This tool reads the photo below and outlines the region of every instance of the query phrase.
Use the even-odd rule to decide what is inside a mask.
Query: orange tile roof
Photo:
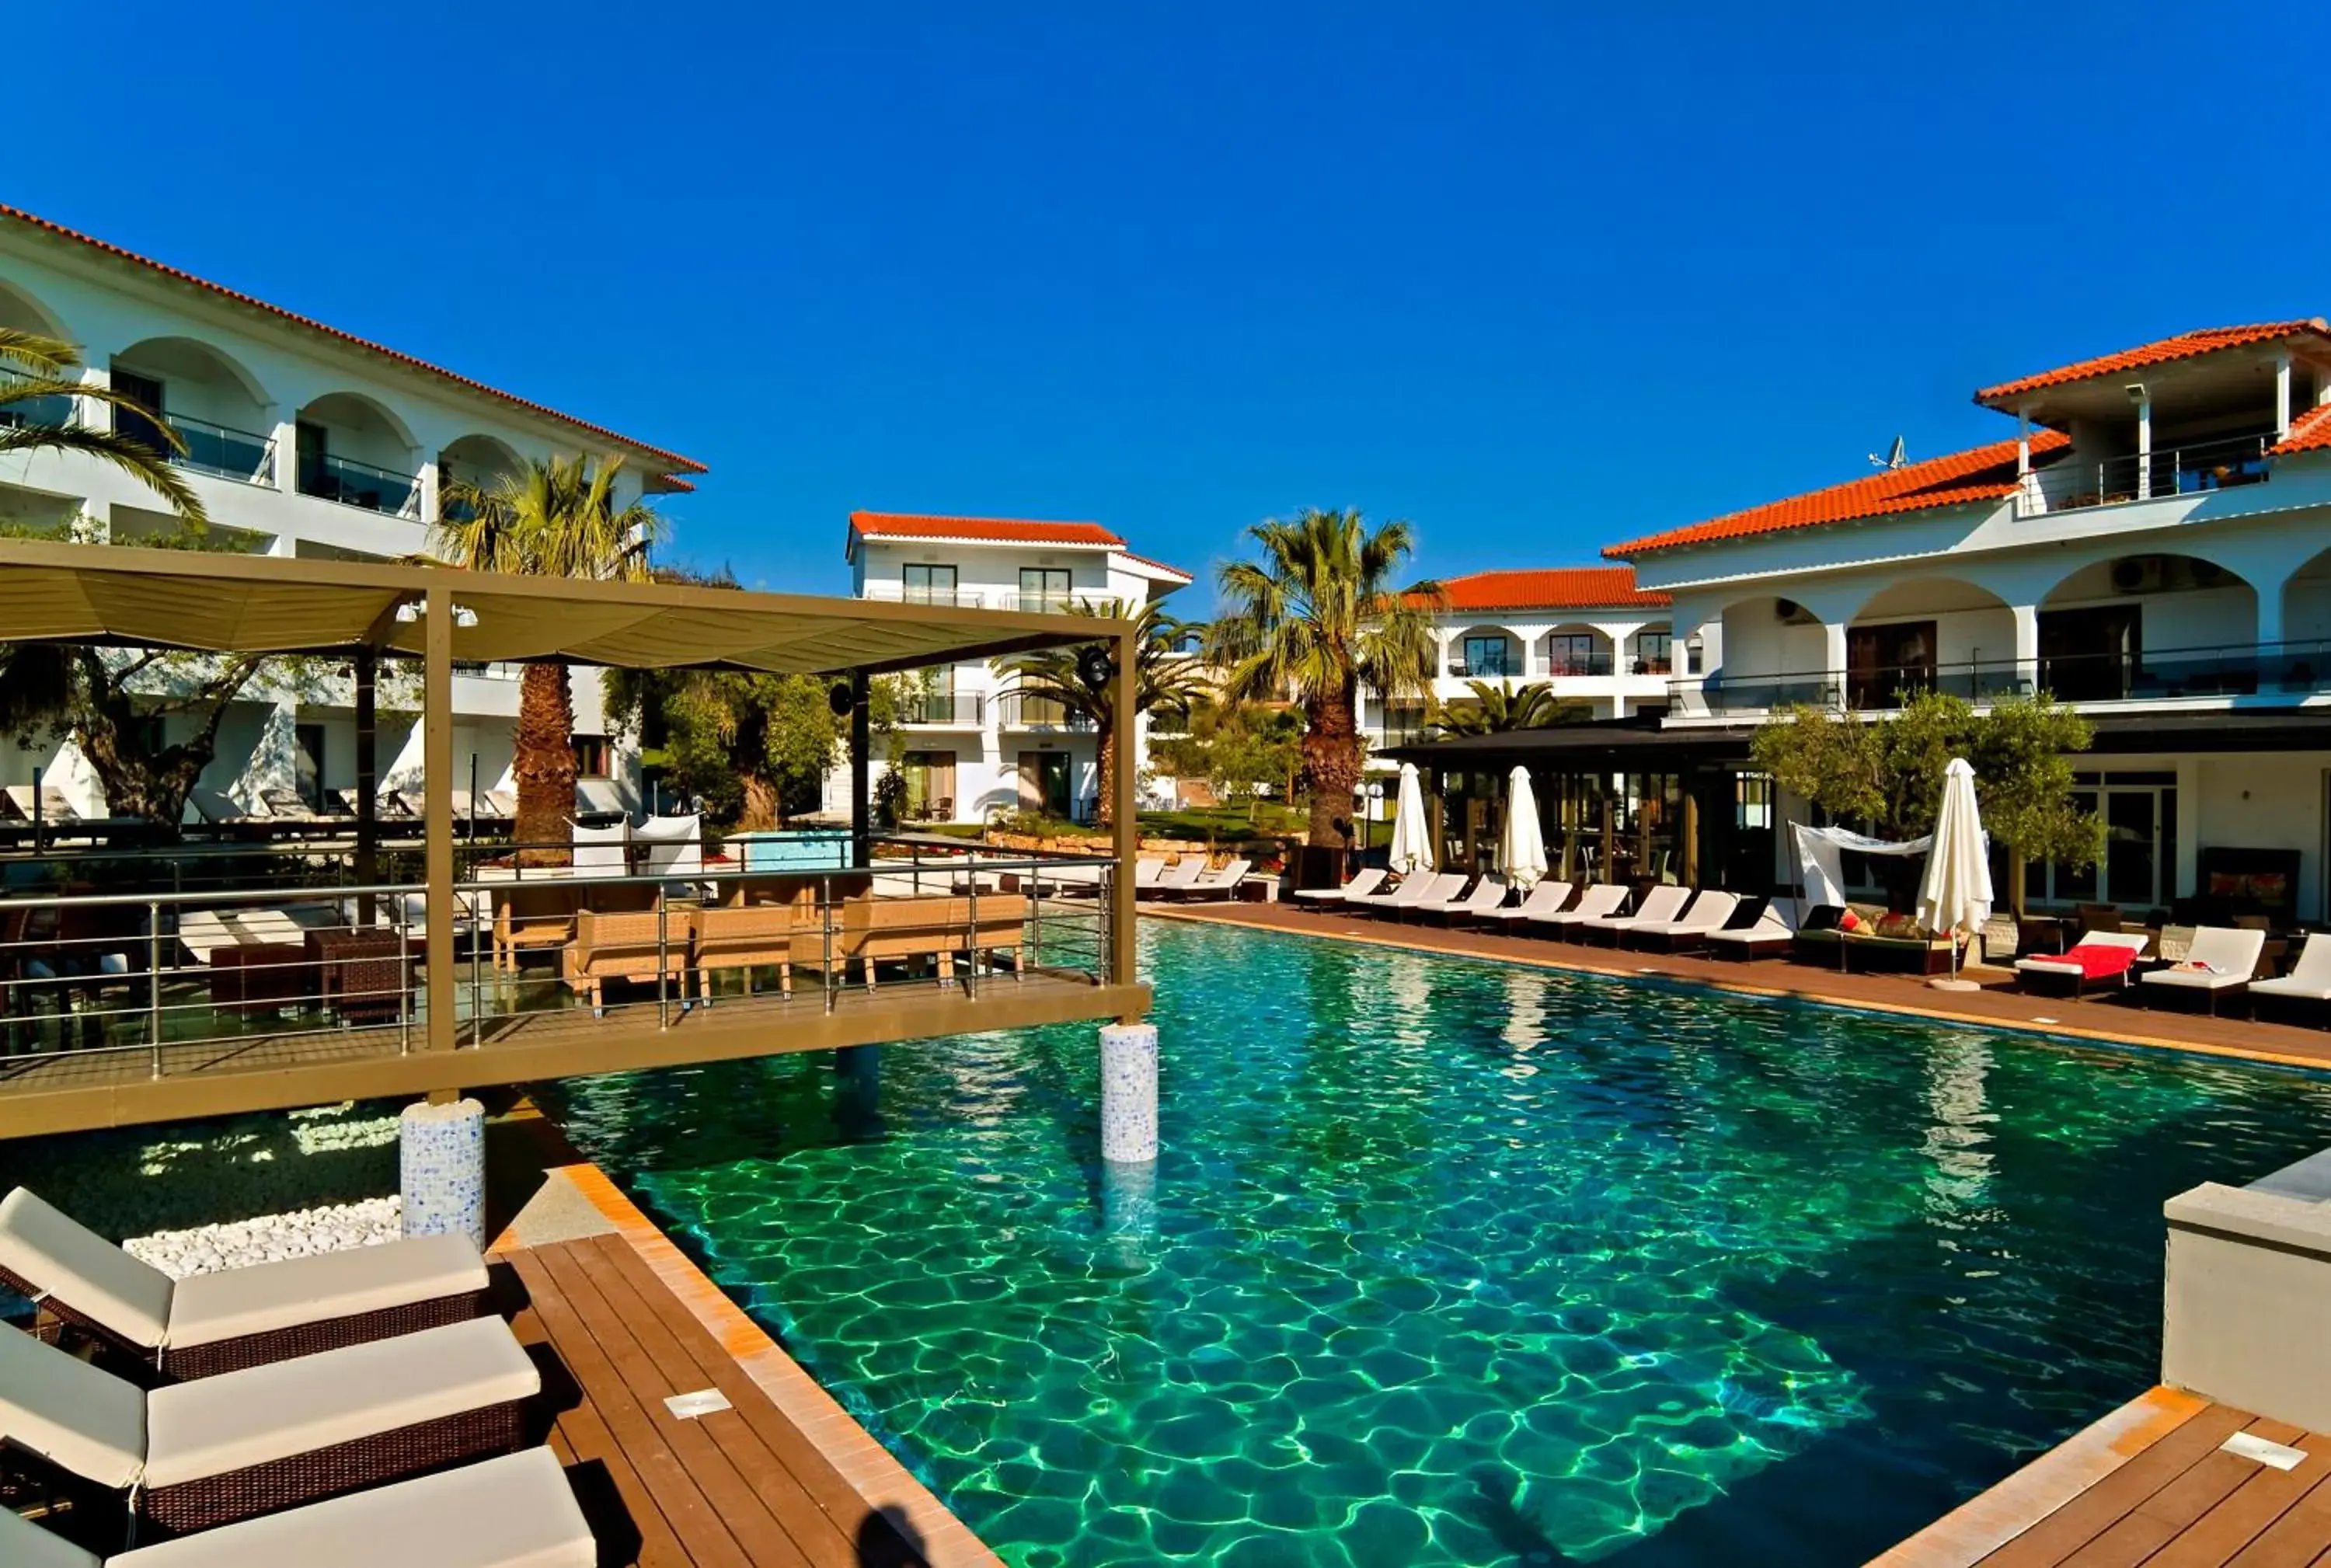
[[[862,537],[936,538],[1124,548],[1127,541],[1100,525],[1089,522],[1065,522],[898,514],[859,511],[850,515],[851,529]]]
[[[2270,451],[2269,455],[2279,455],[2305,451],[2331,450],[2331,404],[2320,404],[2294,420],[2288,435]]]
[[[22,210],[0,203],[0,219],[14,220],[271,316],[301,328],[316,332],[512,405],[550,418],[593,435],[648,453],[684,472],[709,472],[703,463],[492,387],[430,363],[225,287]]]
[[[1671,603],[1671,595],[1663,591],[1638,589],[1632,566],[1493,570],[1441,580],[1442,599],[1439,608],[1450,611],[1571,609],[1633,606],[1663,606]]]
[[[1605,557],[1622,558],[1664,549],[1863,518],[2005,498],[2016,490],[2017,442],[2009,440],[1868,475],[1847,482],[1604,548]],[[2069,438],[2052,430],[2036,429],[2031,434],[2034,457],[2069,446]]]
[[[2315,335],[2331,345],[2331,327],[2320,317],[2300,320],[2199,329],[2122,351],[2025,376],[1977,391],[1974,401],[1986,404],[2042,389],[2231,348],[2306,334]]]

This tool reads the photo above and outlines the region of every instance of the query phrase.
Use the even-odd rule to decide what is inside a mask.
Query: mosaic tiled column
[[[1152,1163],[1157,1158],[1158,1033],[1155,1024],[1104,1024],[1099,1031],[1101,1062],[1101,1151],[1104,1161],[1128,1164]]]
[[[400,1152],[403,1232],[409,1237],[452,1232],[468,1235],[481,1250],[485,1244],[484,1200],[484,1110],[479,1101],[466,1098],[448,1104],[417,1103],[405,1107],[400,1120]]]

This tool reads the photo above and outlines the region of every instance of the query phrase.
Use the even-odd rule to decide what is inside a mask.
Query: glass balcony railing
[[[195,471],[251,483],[271,484],[274,479],[274,442],[272,438],[186,415],[173,413],[164,415],[164,422],[177,437],[184,450],[166,454],[171,464]]]
[[[1061,729],[1076,732],[1090,731],[1094,727],[1089,716],[1070,713],[1060,701],[1045,698],[1007,697],[1003,698],[1003,722],[1008,728]]]
[[[415,478],[327,453],[301,453],[299,467],[299,489],[300,493],[394,516],[404,515],[414,507],[416,496]]]
[[[2043,690],[2062,700],[2086,703],[2261,696],[2298,698],[2331,692],[2331,639],[2252,644],[2231,644],[2136,652],[2104,651],[2047,654],[2029,661],[1988,659],[1946,663],[1732,675],[1721,673],[1670,682],[1673,711],[1719,714],[1758,712],[1800,704],[1865,711],[1896,708],[1906,697],[1933,690],[1979,703]]]
[[[74,412],[72,398],[62,394],[0,402],[0,428],[59,429],[71,423]]]
[[[900,698],[897,709],[897,723],[914,726],[976,727],[985,721],[985,694],[911,693]]]

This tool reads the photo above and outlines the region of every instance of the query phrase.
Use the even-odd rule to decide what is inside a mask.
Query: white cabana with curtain
[[[1935,841],[1931,834],[1906,841],[1881,841],[1841,828],[1790,823],[1803,884],[1806,908],[1847,904],[1841,859],[1846,851],[1866,855],[1897,857],[1925,854]]]

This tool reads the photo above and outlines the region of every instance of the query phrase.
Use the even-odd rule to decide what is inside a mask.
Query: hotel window
[[[296,787],[300,797],[315,810],[323,806],[324,769],[326,754],[325,727],[321,725],[302,723],[294,726],[294,765]]]
[[[957,602],[957,568],[950,565],[907,565],[902,569],[902,598],[906,603],[952,605]]]
[[[576,775],[589,777],[610,777],[609,744],[605,737],[576,735],[571,740]]]
[[[1546,641],[1549,675],[1575,676],[1607,673],[1607,668],[1598,668],[1598,636],[1592,632],[1550,634]]]
[[[1023,567],[1019,572],[1021,607],[1024,610],[1064,612],[1070,607],[1070,575],[1066,568]]]
[[[1519,673],[1511,668],[1509,640],[1501,634],[1469,635],[1462,640],[1461,658],[1468,675],[1477,678],[1499,678]]]
[[[1636,672],[1646,674],[1666,674],[1671,670],[1672,650],[1671,633],[1665,632],[1646,632],[1636,634]]]
[[[2132,911],[2168,907],[2175,898],[2177,794],[2174,773],[2076,774],[2073,802],[2079,810],[2099,813],[2107,829],[2106,851],[2098,864],[2077,870],[2056,863],[2031,862],[2026,868],[2026,897],[2031,903],[2109,903]]]
[[[1396,702],[1384,705],[1380,710],[1382,740],[1384,744],[1400,744],[1422,736],[1427,723],[1427,711],[1424,704],[1413,702]]]
[[[119,368],[109,371],[110,385],[116,393],[136,406],[115,404],[113,410],[116,432],[125,438],[138,442],[159,455],[171,456],[173,450],[160,424],[165,407],[165,389],[162,381]]]
[[[903,755],[900,766],[907,786],[906,807],[909,817],[915,820],[931,820],[950,817],[955,809],[956,754],[951,751],[909,751]]]

